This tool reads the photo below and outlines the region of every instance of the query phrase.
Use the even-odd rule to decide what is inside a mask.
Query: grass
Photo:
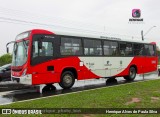
[[[118,86],[93,90],[80,92],[78,93],[70,94],[59,96],[55,96],[47,98],[29,101],[23,102],[19,102],[7,105],[0,106],[0,108],[160,108],[160,80],[158,79],[159,80],[154,80],[142,82],[133,83],[124,85],[120,85]],[[127,102],[131,102],[132,98],[137,98],[141,101],[137,102],[129,103]],[[84,116],[82,115],[78,115],[79,117]],[[153,97],[157,99],[152,100]],[[96,116],[94,115],[88,115],[91,116]],[[137,116],[135,115],[129,115],[132,116]],[[102,115],[97,115],[100,116],[104,116]]]

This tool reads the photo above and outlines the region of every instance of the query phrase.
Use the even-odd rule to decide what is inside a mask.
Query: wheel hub
[[[64,76],[64,81],[65,85],[70,85],[72,82],[72,77],[71,76],[67,74],[67,75]]]
[[[135,74],[135,71],[133,70],[131,70],[130,73],[131,78],[134,78]]]

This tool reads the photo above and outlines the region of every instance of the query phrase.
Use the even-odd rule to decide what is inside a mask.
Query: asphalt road
[[[133,83],[131,82],[127,82],[121,77],[116,79],[118,80],[117,81],[107,82],[106,84],[106,79],[98,79],[88,80],[76,81],[72,89],[67,90],[63,90],[58,84],[54,84],[56,90],[46,91],[42,94],[40,94],[37,90],[37,88],[32,86],[19,84],[11,82],[12,81],[2,82],[0,84],[0,105],[11,103],[13,102],[26,100],[33,99],[50,96],[53,95],[58,95],[62,94],[69,93],[86,90],[92,89],[109,86],[119,85],[127,83]],[[145,74],[143,79],[143,75],[137,75],[137,76],[134,81],[135,82],[146,80],[158,79],[158,72],[152,72],[154,73]]]

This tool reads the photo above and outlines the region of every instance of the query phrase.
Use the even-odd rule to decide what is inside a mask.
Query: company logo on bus
[[[106,61],[106,65],[105,63],[104,66],[111,66],[113,65],[109,62],[111,61]]]

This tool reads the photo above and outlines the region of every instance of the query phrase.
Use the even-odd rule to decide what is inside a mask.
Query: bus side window
[[[32,58],[34,58],[38,56],[38,41],[34,41],[33,44],[32,49],[33,53],[32,54]]]
[[[149,49],[148,50],[150,54],[150,56],[155,56],[154,45],[149,45]]]
[[[142,44],[137,43],[133,44],[134,55],[139,56],[143,55],[144,47],[144,45]]]
[[[144,53],[143,54],[147,56],[150,56],[149,49],[149,45],[144,45]]]
[[[32,54],[32,58],[34,58],[40,56],[53,56],[53,43],[51,42],[42,42],[42,47],[40,50],[38,47],[38,41],[34,41],[33,44],[32,49],[33,53]]]
[[[46,54],[46,50],[44,46],[43,45],[40,53],[40,56],[45,56]]]
[[[125,52],[126,56],[132,56],[133,54],[133,50],[132,43],[127,43],[126,46]]]
[[[125,54],[126,47],[126,43],[121,43],[119,44],[120,46],[120,54],[121,56],[125,56],[126,52]],[[117,51],[118,51],[118,50],[117,49]]]
[[[110,50],[112,54],[110,55],[115,56],[119,56],[120,51],[119,53],[118,43],[116,42],[111,42],[111,46]]]
[[[104,41],[104,46],[103,47],[104,51],[104,55],[108,55],[108,56],[112,54],[111,51],[111,45],[110,41]]]
[[[88,55],[89,53],[89,49],[88,48],[84,48],[84,55]]]
[[[61,40],[61,48],[60,46],[61,55],[82,55],[82,48],[81,39],[73,37],[62,37]]]
[[[87,55],[99,55],[97,56],[102,55],[102,45],[100,40],[84,39],[84,54]]]
[[[53,48],[53,43],[51,42],[42,42],[42,49],[39,50],[40,54],[39,52],[40,56],[53,56],[53,49],[50,48]]]
[[[46,51],[47,56],[48,55],[53,55],[53,43],[48,43]]]

